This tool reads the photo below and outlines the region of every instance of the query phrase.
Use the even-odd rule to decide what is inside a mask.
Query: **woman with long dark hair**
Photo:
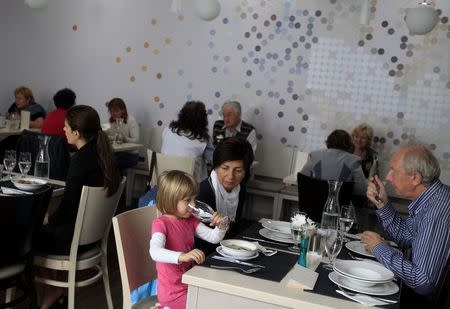
[[[117,191],[120,181],[120,177],[115,166],[114,154],[106,134],[102,131],[98,114],[91,106],[79,105],[73,107],[67,111],[66,116],[64,130],[68,143],[76,147],[77,151],[71,159],[63,198],[58,208],[50,215],[46,217],[38,245],[40,251],[50,254],[65,255],[69,254],[82,190],[82,186],[102,187],[106,188],[106,195],[111,196]],[[41,302],[41,308],[47,308],[64,293],[62,288],[45,286]],[[88,248],[79,247],[81,251]]]
[[[164,129],[162,136],[162,142],[161,153],[176,156],[188,156],[197,158],[194,171],[194,176],[198,182],[207,177],[207,172],[204,157],[205,150],[209,139],[207,113],[204,103],[197,101],[189,101],[184,104],[178,115],[178,120],[172,121],[169,126]]]

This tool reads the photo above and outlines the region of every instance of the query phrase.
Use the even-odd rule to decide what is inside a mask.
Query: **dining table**
[[[249,275],[238,271],[211,268],[211,265],[225,266],[241,266],[230,262],[218,260],[212,257],[219,255],[213,252],[202,265],[195,266],[185,273],[182,278],[182,282],[188,285],[187,308],[213,308],[217,309],[226,308],[256,308],[260,309],[279,308],[364,308],[365,306],[343,296],[337,292],[338,286],[329,279],[330,270],[324,267],[326,259],[322,258],[308,267],[318,273],[317,280],[312,290],[304,290],[298,287],[288,286],[294,272],[293,268],[298,259],[298,253],[288,251],[289,244],[284,243],[265,238],[258,233],[262,227],[259,222],[255,222],[236,238],[247,239],[260,239],[259,244],[269,248],[278,249],[278,253],[272,256],[266,256],[262,254],[252,260],[246,261],[266,267]],[[382,297],[397,302],[393,304],[384,305],[379,308],[399,308],[400,292]],[[340,259],[352,259],[347,248],[343,247],[338,257]]]
[[[143,144],[135,143],[123,143],[117,144],[119,143],[113,143],[112,146],[114,152],[132,152],[138,150],[139,150],[145,146]]]
[[[6,126],[0,128],[0,139],[10,136],[19,135],[22,133],[23,129],[11,129],[10,127]],[[32,128],[30,129],[26,129],[33,132],[40,133],[40,129]]]

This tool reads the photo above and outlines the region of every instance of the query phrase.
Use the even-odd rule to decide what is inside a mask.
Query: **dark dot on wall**
[[[305,116],[304,114],[302,118],[305,122],[306,121],[310,118],[309,117],[306,113]]]
[[[404,67],[404,65],[400,63],[400,64],[397,65],[397,69],[400,70],[402,70]]]
[[[401,38],[401,42],[406,43],[408,41],[408,37],[406,36],[402,36]]]
[[[413,56],[413,52],[410,50],[406,52],[406,56],[408,57],[412,57]]]
[[[270,23],[267,19],[264,23],[264,26],[268,27],[270,24]]]
[[[434,67],[433,70],[434,73],[440,73],[440,68],[438,67]]]
[[[403,139],[406,140],[408,138],[408,134],[404,133],[401,135],[402,140]]]
[[[293,22],[294,20],[295,22],[295,16],[291,15],[289,18],[289,21]]]
[[[259,52],[261,49],[262,48],[258,45],[256,46],[255,47],[255,51]]]
[[[370,33],[366,35],[366,39],[369,40],[371,40],[373,38],[372,33],[371,35]]]
[[[252,75],[252,71],[251,70],[247,70],[246,73],[247,76],[251,76]]]
[[[379,137],[375,136],[373,139],[374,143],[378,143],[379,141]]]
[[[258,64],[259,63],[259,59],[257,58],[256,57],[253,61],[254,64]]]
[[[255,12],[252,16],[254,20],[255,18],[255,21],[258,17],[258,14],[256,13]]]
[[[322,17],[320,20],[322,24],[326,24],[328,20],[326,17]]]
[[[311,44],[308,42],[306,43],[305,44],[305,49],[310,49],[311,48]]]
[[[383,21],[381,24],[383,28],[384,26],[384,28],[388,26],[390,24],[386,21]]]
[[[450,153],[446,152],[443,153],[443,158],[445,159],[449,159],[450,157]]]
[[[395,70],[390,70],[389,72],[389,76],[393,76],[391,77],[395,76],[396,73]]]
[[[258,108],[255,108],[254,113],[255,115],[259,115],[260,111]]]
[[[304,42],[306,40],[305,36],[300,36],[299,39],[300,42]]]
[[[395,32],[396,31],[392,28],[389,28],[391,29],[387,29],[389,30],[387,31],[389,35],[393,35]]]
[[[218,92],[215,92],[215,97],[218,98],[221,96],[220,92],[216,91]]]
[[[436,150],[437,146],[434,144],[430,144],[430,146],[429,146],[431,150]]]
[[[394,139],[393,142],[393,144],[397,146],[398,145],[400,144],[400,140],[398,139]]]
[[[276,15],[271,15],[271,20],[274,21],[277,19]]]
[[[303,127],[301,129],[301,133],[305,134],[306,132],[307,134],[307,128]]]
[[[442,14],[442,10],[441,9],[437,9],[436,11],[438,16],[440,16]]]
[[[287,139],[284,137],[280,139],[280,142],[284,144],[287,142]]]
[[[237,47],[238,50],[242,50],[243,49],[243,45],[242,44],[238,44]]]
[[[281,21],[277,21],[276,23],[276,27],[278,27],[278,28],[282,26],[282,25]]]
[[[259,39],[263,38],[262,37],[262,35],[263,34],[259,33],[255,36]]]
[[[164,107],[164,103],[160,103],[159,106],[160,109],[163,109]]]
[[[252,26],[251,30],[252,32],[256,32],[257,28],[256,26]]]
[[[212,109],[208,109],[207,113],[209,114],[207,115],[212,115],[213,114],[213,110]]]
[[[393,132],[388,132],[387,135],[388,138],[393,138],[394,134]]]
[[[260,90],[258,90],[255,92],[257,96],[261,96],[262,95],[262,91]]]
[[[257,134],[256,137],[258,140],[262,140],[263,139],[263,135],[261,134]]]
[[[448,22],[448,17],[444,16],[446,17],[442,17],[441,20],[442,23],[445,24]]]
[[[337,0],[330,0],[331,5],[332,4],[336,4]]]
[[[381,137],[379,140],[380,143],[383,144],[387,141],[386,140],[384,137]]]
[[[406,43],[401,43],[400,46],[401,49],[406,49],[407,45]]]
[[[300,45],[296,42],[293,42],[292,45],[293,48],[296,48]]]
[[[358,42],[358,46],[363,47],[365,43],[363,40],[361,40]]]
[[[311,36],[313,32],[310,30],[309,29],[306,33],[307,36]]]
[[[380,48],[379,50],[378,48],[378,53],[379,55],[383,55],[384,53],[384,49]]]
[[[279,102],[280,105],[284,105],[286,103],[285,99],[280,99]]]
[[[295,131],[295,127],[291,125],[291,126],[288,127],[288,130],[291,132]]]
[[[303,110],[300,106],[297,110],[297,113],[301,114],[303,111]]]
[[[249,38],[250,37],[250,33],[249,32],[245,32],[244,36],[245,38]]]
[[[320,17],[322,14],[323,13],[319,10],[318,9],[315,13],[316,18],[317,17]]]
[[[397,114],[397,118],[402,119],[404,118],[404,113],[402,112],[398,112]]]
[[[313,37],[312,40],[313,43],[318,43],[318,37]]]
[[[162,126],[163,123],[160,119],[157,123],[158,126]]]
[[[296,24],[295,22],[295,28],[298,29],[301,27],[301,23],[297,22]]]
[[[313,30],[313,25],[314,24],[310,23],[307,25],[307,29],[311,30],[312,28]]]
[[[224,18],[223,20],[223,24],[228,24],[229,21],[228,18]]]
[[[284,114],[281,110],[280,112],[277,113],[279,114],[277,114],[279,118],[281,118],[285,115]]]
[[[399,59],[395,56],[394,56],[392,57],[391,58],[391,62],[396,63],[398,60]]]
[[[298,96],[299,98],[298,94],[293,94],[292,97],[293,100],[298,100]]]

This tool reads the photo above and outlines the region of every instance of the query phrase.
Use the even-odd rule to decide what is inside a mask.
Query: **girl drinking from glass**
[[[196,263],[200,264],[204,262],[205,256],[201,250],[194,248],[194,235],[212,243],[217,243],[222,240],[226,232],[226,224],[224,224],[223,216],[216,212],[212,215],[210,226],[215,226],[214,230],[208,227],[192,215],[192,208],[188,205],[195,201],[198,191],[198,184],[192,176],[182,171],[174,170],[164,172],[158,177],[157,206],[162,215],[153,221],[152,228],[152,237],[150,243],[150,255],[155,262],[158,275],[158,299],[162,307],[166,306],[172,309],[182,309],[186,308],[187,286],[181,282],[182,275]]]

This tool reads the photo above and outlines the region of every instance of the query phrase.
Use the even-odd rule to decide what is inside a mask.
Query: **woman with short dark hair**
[[[208,204],[215,210],[224,215],[228,216],[230,220],[230,227],[225,237],[230,239],[240,232],[241,228],[242,211],[244,206],[245,196],[245,187],[243,183],[245,176],[249,174],[249,171],[254,159],[253,149],[250,143],[246,140],[237,136],[224,139],[216,146],[213,155],[213,170],[208,178],[204,180],[200,183],[200,190],[197,199]],[[196,238],[196,246],[207,254],[211,253],[215,248],[211,245]]]
[[[56,107],[56,109],[48,113],[48,114],[44,121],[42,128],[42,133],[47,134],[52,134],[59,135],[63,136],[67,145],[67,140],[64,132],[64,128],[66,112],[68,109],[75,105],[76,95],[71,89],[65,88],[58,91],[53,97],[54,104]]]

